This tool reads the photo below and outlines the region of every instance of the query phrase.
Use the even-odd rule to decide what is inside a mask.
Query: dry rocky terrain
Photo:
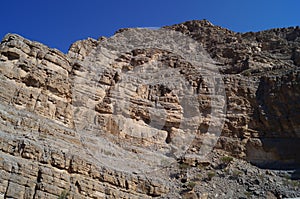
[[[137,28],[120,29],[110,38],[101,37],[97,40],[89,38],[72,44],[67,54],[14,34],[6,34],[0,45],[0,198],[180,198],[291,198],[300,197],[300,27],[278,28],[259,32],[237,33],[212,24],[206,20],[195,20],[154,30]]]

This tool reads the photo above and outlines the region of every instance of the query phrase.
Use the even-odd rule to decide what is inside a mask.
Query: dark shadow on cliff
[[[255,107],[253,124],[256,130],[260,132],[258,137],[259,142],[250,143],[248,147],[247,157],[250,162],[258,167],[267,169],[294,170],[296,171],[294,175],[299,177],[300,163],[300,94],[300,71],[294,69],[287,72],[274,75],[262,76],[256,93],[256,102],[254,102],[253,107]]]
[[[248,152],[249,159],[251,163],[261,168],[267,169],[286,170],[300,170],[300,139],[298,138],[291,139],[283,138],[264,138],[260,139],[261,143],[262,143],[262,147]],[[259,155],[250,154],[255,153]]]
[[[292,173],[291,178],[293,180],[299,180],[300,178],[300,168],[299,167]]]

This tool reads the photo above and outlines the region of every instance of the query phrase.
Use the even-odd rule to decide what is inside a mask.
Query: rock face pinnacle
[[[237,33],[215,25],[206,20],[194,20],[154,30],[146,29],[121,29],[111,38],[102,37],[97,40],[91,38],[73,43],[67,54],[14,34],[5,35],[0,46],[0,198],[199,198],[246,198],[250,196],[266,198],[299,197],[300,139],[300,27],[280,28],[257,32]]]

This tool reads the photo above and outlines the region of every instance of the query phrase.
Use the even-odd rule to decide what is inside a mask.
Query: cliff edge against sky
[[[300,105],[300,27],[280,28],[258,32],[238,33],[216,26],[205,20],[196,20],[165,27],[158,30],[132,28],[119,30],[112,38],[87,39],[73,43],[67,54],[14,34],[5,35],[0,45],[0,185],[0,198],[57,198],[66,194],[70,198],[234,198],[260,197],[265,198],[299,197]]]

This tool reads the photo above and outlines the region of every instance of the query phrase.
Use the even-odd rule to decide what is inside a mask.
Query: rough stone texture
[[[264,197],[268,198],[293,197],[300,197],[299,188],[300,115],[300,27],[276,29],[254,33],[238,33],[213,25],[205,20],[200,21],[191,21],[164,28],[176,30],[196,40],[209,54],[212,59],[195,65],[176,53],[157,48],[139,48],[123,52],[112,49],[110,53],[104,52],[102,48],[110,38],[91,39],[75,42],[66,55],[57,50],[12,34],[5,35],[0,46],[0,197],[9,198],[57,198],[64,193],[68,193],[69,198],[211,198]],[[123,84],[125,77],[133,71],[149,65],[167,77],[171,69],[176,69],[190,85],[199,103],[195,108],[201,115],[200,119],[191,112],[185,125],[194,128],[195,139],[186,147],[184,139],[193,133],[181,131],[180,123],[183,117],[183,107],[173,89],[161,83],[153,84],[145,84],[133,81],[130,88]],[[214,151],[204,160],[192,157],[203,144],[203,137],[208,131],[208,126],[217,126],[211,112],[212,108],[221,112],[225,101],[227,109],[225,123]],[[221,95],[210,96],[211,87],[210,82],[205,80],[207,62],[212,62],[220,71],[225,86],[226,98]],[[116,33],[116,46],[129,36],[133,37],[141,32],[133,29],[122,29]],[[297,169],[293,172],[263,170],[249,164],[249,162],[267,169]],[[161,124],[161,119],[157,108],[165,110],[165,123]],[[170,157],[161,160],[159,155],[172,151]],[[183,146],[188,152],[184,155],[176,150]],[[162,63],[166,67],[164,71],[158,63]],[[125,95],[120,96],[116,91],[121,91]],[[139,170],[141,165],[145,166],[145,170]],[[181,82],[177,82],[177,86],[182,86]],[[159,170],[152,169],[160,165]]]
[[[205,20],[201,21],[191,21],[172,26],[166,28],[182,32],[192,37],[201,43],[220,67],[220,71],[224,74],[224,81],[226,85],[227,105],[227,119],[223,132],[224,137],[219,140],[220,148],[231,151],[233,155],[244,157],[252,162],[257,164],[278,167],[282,164],[286,165],[295,163],[299,164],[299,136],[299,131],[300,125],[299,120],[300,114],[299,81],[300,75],[298,58],[299,60],[300,31],[299,27],[279,28],[260,32],[238,33],[216,26]]]

